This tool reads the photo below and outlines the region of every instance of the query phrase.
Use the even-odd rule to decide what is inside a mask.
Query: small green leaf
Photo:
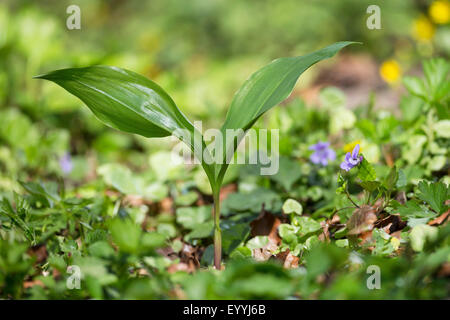
[[[436,122],[434,125],[434,131],[436,132],[437,136],[444,138],[450,138],[450,120],[443,120]]]
[[[165,246],[166,242],[166,237],[165,235],[158,232],[144,232],[140,240],[140,249],[145,250],[153,250]]]
[[[136,253],[138,249],[141,237],[142,231],[139,225],[135,224],[132,220],[128,219],[115,218],[109,222],[109,229],[114,242],[119,248],[121,251],[129,253]]]
[[[398,171],[398,178],[396,184],[396,188],[401,188],[407,185],[407,179],[404,170],[400,169]]]
[[[416,77],[404,77],[403,82],[403,83],[407,89],[410,93],[423,99],[426,100],[427,96],[427,89],[422,79],[420,79]]]
[[[336,240],[336,243],[335,241],[336,246],[341,247],[347,247],[349,246],[349,242],[348,239],[338,239],[340,240]]]
[[[300,215],[302,214],[303,208],[301,204],[297,201],[293,199],[287,199],[283,205],[282,209],[285,214],[296,213],[294,214]]]
[[[399,174],[396,167],[394,167],[396,166],[392,167],[388,174],[383,183],[385,187],[389,190],[391,190],[395,188],[399,177]]]
[[[5,215],[10,219],[12,223],[21,229],[24,233],[27,239],[33,244],[35,243],[35,234],[33,229],[19,216],[18,212],[15,211],[12,206],[8,199],[4,198],[0,200],[0,214],[4,214]],[[19,210],[19,204],[16,204],[17,210]]]
[[[431,211],[424,206],[423,207],[419,205],[420,204],[413,200],[411,200],[402,205],[395,201],[393,206],[397,213],[398,212],[403,219],[408,220],[412,218],[424,218],[428,219],[424,222],[426,222],[438,215],[437,214]]]
[[[244,246],[241,246],[232,251],[230,255],[230,258],[235,260],[244,259],[248,258],[252,256],[252,250]]]
[[[223,214],[229,214],[239,212],[243,212],[248,211],[256,213],[260,212],[263,205],[266,210],[273,211],[279,211],[282,205],[280,197],[277,193],[269,189],[262,188],[258,188],[248,193],[234,193],[229,195],[223,202],[222,206],[223,210]]]
[[[435,212],[439,213],[443,213],[447,207],[444,203],[448,198],[449,193],[449,189],[447,185],[442,182],[432,183],[424,181],[421,181],[418,186],[420,192],[418,196],[421,200],[426,201]]]
[[[339,194],[343,194],[347,190],[347,186],[348,182],[342,175],[340,171],[338,174],[338,180],[337,182],[339,187],[336,189],[336,193]]]
[[[370,192],[371,192],[375,191],[379,186],[380,188],[381,183],[377,181],[362,181],[360,184],[364,189]]]
[[[435,227],[424,224],[419,224],[421,225],[416,225],[411,231],[410,235],[411,245],[414,251],[419,252],[423,250],[424,246],[427,241],[433,241],[437,238],[438,234],[438,229]]]
[[[299,233],[302,237],[308,234],[321,230],[321,224],[317,221],[312,218],[303,216],[303,217],[298,218],[297,220],[299,223]]]
[[[269,242],[268,236],[256,236],[248,241],[246,245],[246,247],[252,250],[257,249],[259,249],[265,247]]]
[[[361,181],[365,182],[366,181],[372,181],[376,180],[376,173],[372,165],[364,158],[363,159],[359,166],[358,177]]]
[[[299,228],[290,224],[280,224],[278,228],[278,232],[280,236],[283,240],[283,242],[290,243],[296,242],[297,238],[297,233]]]
[[[33,182],[27,182],[19,181],[23,188],[32,195],[38,200],[42,202],[42,204],[48,207],[53,207],[53,206],[55,202],[60,200],[59,196],[49,190],[48,189],[44,184],[40,184]]]
[[[214,223],[211,219],[210,221],[204,222],[197,225],[193,228],[191,232],[187,234],[184,238],[186,241],[190,241],[194,239],[206,238],[212,235],[213,230],[214,226]]]
[[[186,229],[195,229],[198,225],[203,223],[212,219],[212,206],[202,206],[200,207],[188,207],[178,208],[176,211],[176,221]]]

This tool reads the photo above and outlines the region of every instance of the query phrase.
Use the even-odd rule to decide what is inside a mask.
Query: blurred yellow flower
[[[397,61],[396,61],[392,59],[383,62],[380,68],[380,74],[383,79],[384,80],[389,83],[393,83],[397,81],[400,77],[402,72],[401,68]]]
[[[435,29],[433,25],[429,20],[427,17],[423,16],[414,21],[413,26],[413,36],[418,40],[423,41],[427,41],[433,38],[435,31]]]
[[[429,14],[434,23],[441,24],[445,24],[450,22],[450,1],[446,0],[437,0],[439,1],[434,1],[429,8]]]
[[[394,237],[393,236],[390,240],[390,242],[392,245],[395,251],[396,250],[399,248],[400,244],[400,240],[398,238]]]
[[[352,152],[352,151],[357,144],[360,144],[360,152],[362,151],[361,144],[361,140],[356,140],[354,141],[349,143],[344,146],[343,148],[345,152]]]

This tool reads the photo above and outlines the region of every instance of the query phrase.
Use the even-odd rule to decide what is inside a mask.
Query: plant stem
[[[345,194],[346,192],[347,197],[350,201],[355,207],[359,208],[359,207],[352,199],[348,191],[349,190],[345,190]]]
[[[220,187],[219,190],[214,192],[213,196],[214,202],[213,216],[214,220],[214,265],[217,270],[221,269],[222,242],[221,240],[220,217]]]

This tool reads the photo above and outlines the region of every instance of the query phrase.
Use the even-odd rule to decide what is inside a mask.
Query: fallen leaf
[[[281,219],[277,217],[269,212],[268,212],[263,209],[258,217],[250,223],[251,229],[250,233],[252,238],[256,236],[268,236],[269,241],[277,245],[281,243],[281,239],[278,235],[278,227],[281,223]]]
[[[283,267],[286,268],[297,268],[299,263],[299,258],[291,253],[289,249],[279,253],[275,256],[277,260],[283,263]]]
[[[321,221],[320,223],[322,228],[322,232],[318,237],[319,240],[322,241],[329,241],[330,236],[329,229],[330,225],[329,225],[328,221]]]
[[[444,262],[442,266],[438,272],[437,275],[439,277],[449,277],[450,275],[450,262]]]
[[[390,234],[399,230],[401,230],[406,227],[407,223],[406,221],[401,220],[400,216],[396,214],[391,214],[393,215],[389,215],[386,217],[380,217],[373,225],[377,228],[383,228],[383,229],[386,233]]]
[[[127,206],[136,207],[138,207],[144,204],[144,201],[142,197],[137,195],[126,195],[123,201],[123,204]]]
[[[38,263],[38,264],[46,260],[48,256],[47,250],[45,244],[41,244],[32,247],[28,249],[28,253],[31,257],[32,256],[36,257],[36,263]]]
[[[40,280],[34,280],[32,281],[24,281],[23,286],[24,289],[27,289],[37,285],[42,287],[45,288],[45,287],[44,283]]]
[[[428,225],[440,225],[444,223],[444,222],[450,214],[450,210],[447,210],[446,212],[442,214],[438,217],[428,222]],[[447,221],[448,223],[448,220]]]
[[[167,198],[162,199],[160,203],[160,205],[162,212],[166,212],[170,213],[173,212],[173,199],[169,197],[165,197]]]
[[[350,218],[347,223],[348,235],[357,235],[362,233],[368,231],[372,230],[374,228],[374,224],[377,220],[377,209],[371,206],[364,205],[355,210]]]
[[[219,197],[220,201],[221,201],[225,200],[228,196],[228,195],[237,191],[237,185],[235,184],[229,184],[224,186],[223,186],[220,191],[220,195]]]

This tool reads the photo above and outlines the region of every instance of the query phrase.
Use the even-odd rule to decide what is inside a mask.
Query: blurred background
[[[238,0],[153,0],[149,1],[127,0],[64,0],[52,1],[2,0],[0,4],[0,159],[1,168],[0,188],[7,191],[25,172],[29,178],[59,175],[66,171],[75,182],[84,180],[95,174],[95,165],[111,161],[126,161],[137,167],[147,161],[147,152],[167,148],[168,142],[163,139],[149,140],[111,130],[99,122],[81,102],[52,83],[31,79],[35,75],[59,68],[78,67],[99,64],[120,66],[145,75],[162,86],[190,118],[205,121],[208,127],[219,127],[234,93],[250,74],[275,58],[304,54],[341,40],[360,41],[363,45],[353,46],[335,58],[320,64],[304,75],[290,99],[298,98],[319,107],[318,96],[324,86],[335,86],[346,94],[346,105],[351,108],[366,104],[371,96],[376,107],[393,109],[399,102],[402,89],[400,78],[406,74],[414,75],[421,72],[421,62],[424,58],[440,56],[448,57],[450,53],[450,6],[448,0],[392,0],[375,2],[381,8],[381,30],[369,30],[365,24],[370,15],[366,10],[374,1],[356,0],[329,1],[269,0],[250,1]],[[70,30],[66,27],[67,7],[74,4],[81,8],[81,30]],[[64,160],[70,165],[70,170],[64,169]]]

